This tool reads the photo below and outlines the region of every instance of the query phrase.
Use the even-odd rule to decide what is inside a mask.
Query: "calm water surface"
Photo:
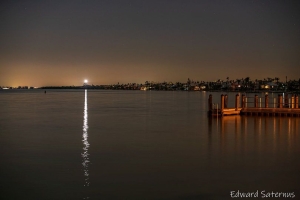
[[[122,91],[86,90],[48,90],[46,95],[41,90],[17,91],[0,91],[0,160],[0,199],[230,199],[230,191],[256,192],[256,190],[270,192],[294,192],[296,199],[300,198],[300,123],[300,118],[292,117],[231,116],[222,118],[207,118],[207,106],[208,92]],[[229,93],[229,106],[233,106],[235,93]],[[219,100],[221,93],[212,93],[215,101]]]

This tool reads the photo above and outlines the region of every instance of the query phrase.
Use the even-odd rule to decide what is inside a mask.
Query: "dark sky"
[[[56,85],[81,85],[84,79],[88,79],[91,84],[104,84],[153,81],[186,81],[188,77],[193,80],[213,81],[217,79],[234,79],[248,76],[252,79],[261,79],[269,77],[278,77],[282,79],[300,79],[300,1],[272,0],[180,0],[170,0],[166,1],[144,0],[133,1],[119,0],[54,0],[0,1],[0,86],[14,86],[23,85],[33,86]]]

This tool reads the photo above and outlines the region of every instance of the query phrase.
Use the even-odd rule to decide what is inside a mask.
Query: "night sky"
[[[279,77],[282,82],[287,75],[289,79],[300,79],[300,1],[258,0],[253,1],[231,0],[170,0],[166,1],[144,0],[133,1],[119,0],[53,0],[12,1],[0,1],[0,86],[19,86],[82,85],[84,79],[88,79],[90,84],[141,83],[148,81],[161,81],[185,82],[189,78],[196,81],[213,81],[226,78],[235,79],[249,76],[253,80],[258,79]]]

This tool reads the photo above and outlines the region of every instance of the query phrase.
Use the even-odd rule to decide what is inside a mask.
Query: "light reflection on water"
[[[1,161],[0,165],[1,187],[0,199],[34,199],[38,196],[42,199],[76,199],[80,197],[88,199],[230,199],[229,192],[236,189],[245,192],[257,191],[294,192],[300,195],[299,160],[300,145],[299,128],[300,117],[228,116],[221,118],[207,118],[207,100],[209,93],[137,91],[57,90],[47,91],[47,95],[38,90],[23,92],[1,93],[0,136]],[[234,93],[229,93],[229,106],[234,104]],[[214,93],[214,100],[220,100],[220,94]],[[89,161],[92,154],[92,165]]]
[[[272,117],[267,116],[248,116],[232,115],[234,116],[216,117],[209,117],[209,128],[215,127],[216,129],[220,129],[222,134],[226,134],[228,132],[228,128],[234,128],[234,132],[240,132],[240,129],[241,130],[247,134],[248,124],[252,126],[253,124],[254,131],[259,134],[263,131],[267,133],[270,132],[277,133],[282,132],[282,131],[287,133],[288,134],[294,133],[299,131],[299,125],[300,119],[296,117],[282,117],[274,116],[271,121],[270,118]],[[283,130],[283,127],[287,128],[285,129],[287,130]]]
[[[210,134],[208,138],[211,140],[211,134],[215,133],[219,133],[220,147],[224,151],[228,145],[233,145],[237,147],[241,150],[248,148],[256,147],[257,151],[264,149],[269,148],[276,152],[282,151],[282,149],[289,151],[294,147],[296,139],[298,139],[300,118],[294,117],[282,117],[252,116],[227,116],[219,118],[213,118],[209,117],[208,122],[208,133]],[[211,144],[211,141],[208,142]]]
[[[85,90],[84,110],[83,115],[83,133],[82,137],[83,147],[83,153],[81,154],[83,159],[82,162],[84,173],[85,179],[84,186],[86,186],[88,187],[90,183],[89,178],[89,171],[88,167],[89,163],[89,156],[88,149],[90,145],[88,141],[88,111],[87,94],[87,90]]]

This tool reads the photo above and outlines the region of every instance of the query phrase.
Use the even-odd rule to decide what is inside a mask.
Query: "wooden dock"
[[[208,116],[216,116],[239,115],[243,115],[266,116],[287,116],[300,117],[299,99],[297,95],[293,95],[289,98],[287,94],[283,102],[283,95],[278,95],[278,99],[273,99],[273,103],[269,103],[269,99],[268,95],[265,95],[264,102],[261,102],[261,98],[259,101],[257,94],[253,99],[253,106],[249,108],[247,101],[247,96],[243,95],[240,103],[240,97],[237,93],[235,100],[235,108],[227,108],[228,103],[228,99],[227,95],[221,95],[221,101],[220,105],[212,103],[212,95],[210,95],[208,101],[209,107]]]

